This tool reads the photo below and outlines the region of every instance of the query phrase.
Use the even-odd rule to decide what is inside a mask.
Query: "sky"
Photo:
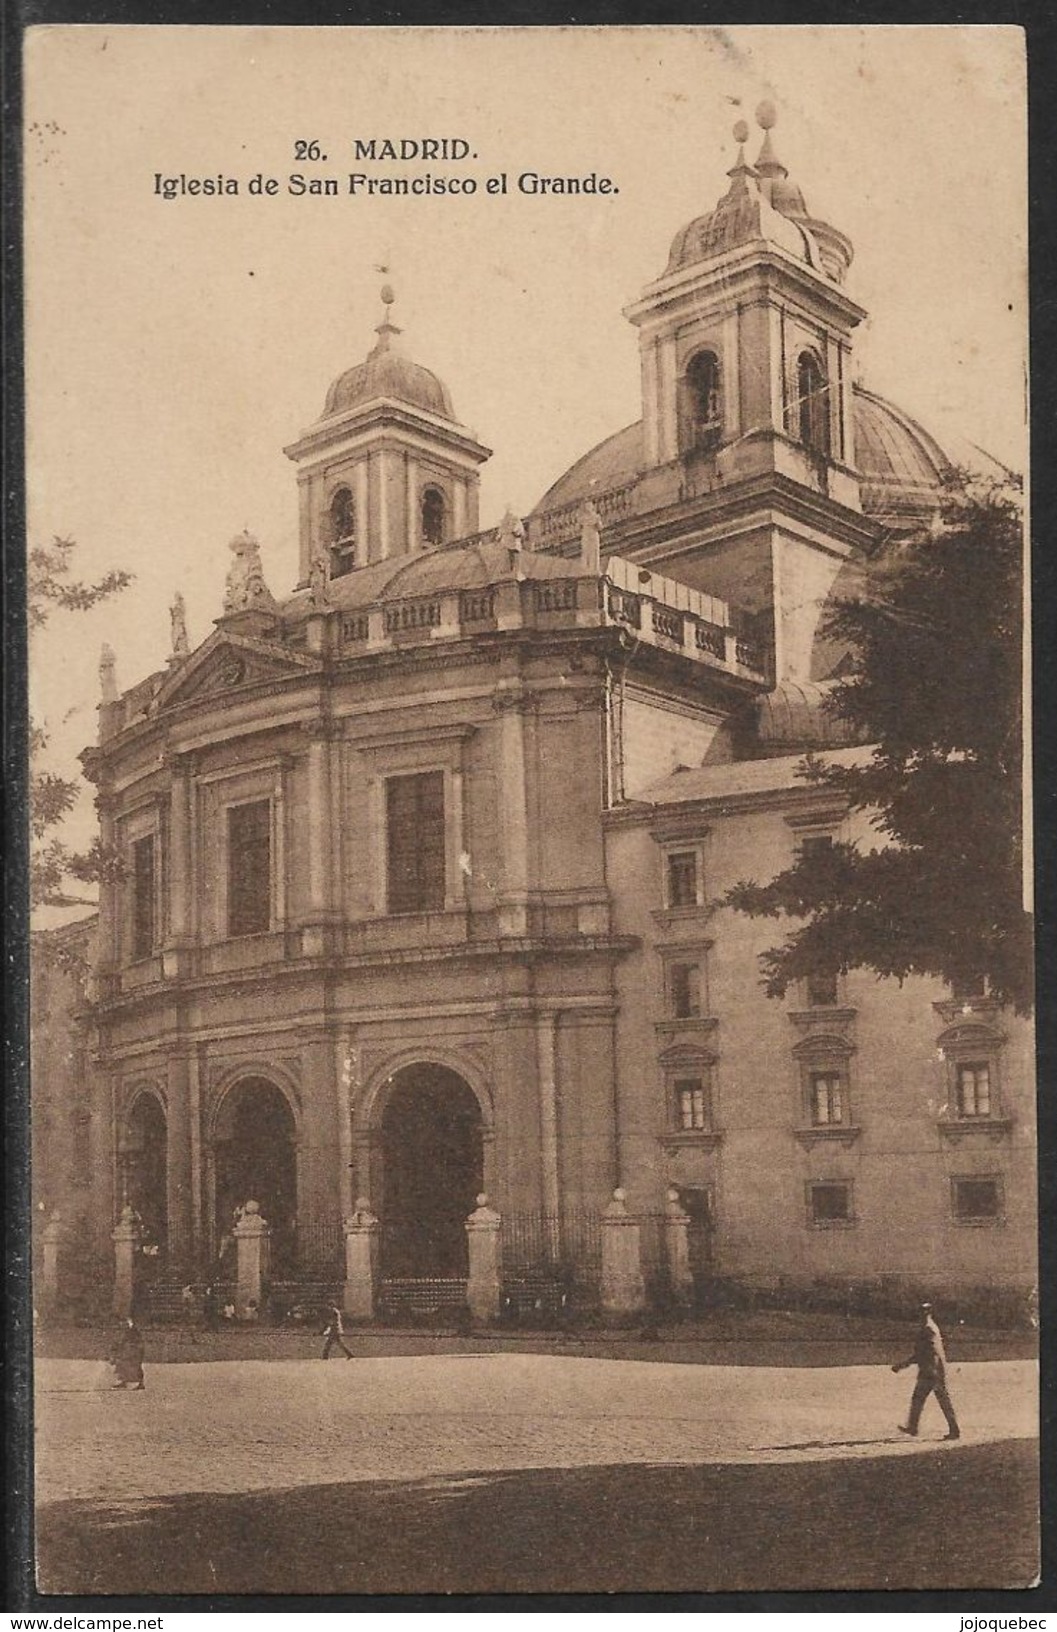
[[[165,663],[172,596],[184,593],[193,648],[219,617],[231,537],[246,527],[260,539],[267,582],[281,596],[298,576],[295,470],[281,449],[320,416],[328,384],[373,345],[383,281],[393,284],[404,350],[447,382],[458,418],[496,451],[482,472],[481,526],[532,508],[552,482],[593,444],[640,416],[637,334],[621,312],[664,268],[675,231],[718,201],[735,157],[734,121],[751,122],[750,161],[760,143],[753,112],[764,97],[777,105],[774,146],[814,213],[842,229],[856,247],[846,289],[870,314],[856,335],[856,375],[939,434],[952,428],[1020,471],[1026,467],[1026,126],[1023,35],[1014,27],[889,26],[443,30],[44,25],[26,34],[26,363],[29,538],[75,537],[82,577],[122,566],[137,576],[120,600],[53,620],[31,653],[31,712],[50,727],[52,764],[68,772],[95,733],[100,643],[112,644],[123,689]],[[474,175],[473,197],[353,198],[344,191],[347,173]],[[353,159],[354,140],[463,137],[476,159],[370,165]],[[549,176],[608,175],[619,190],[605,197],[528,197],[515,184],[526,170]],[[236,177],[239,196],[161,198],[154,176]],[[292,196],[288,175],[337,177],[339,197]],[[91,799],[84,797],[70,825],[75,842],[91,834]],[[279,179],[275,196],[248,195],[255,174]],[[314,140],[327,160],[297,162],[294,144]],[[484,181],[505,171],[509,193],[489,196]]]

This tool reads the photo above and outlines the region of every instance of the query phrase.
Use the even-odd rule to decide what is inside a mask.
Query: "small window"
[[[984,975],[968,976],[961,980],[952,982],[951,989],[953,999],[958,1002],[967,1002],[986,998],[986,981]]]
[[[814,856],[823,855],[833,849],[833,836],[829,834],[810,834],[800,838],[800,852],[805,856]]]
[[[952,1193],[954,1216],[959,1222],[991,1222],[1001,1217],[1001,1191],[999,1181],[992,1177],[956,1178],[952,1180]]]
[[[838,993],[837,977],[835,973],[816,973],[807,977],[806,986],[808,1007],[824,1007],[837,1005]]]
[[[677,1079],[674,1083],[676,1122],[681,1131],[694,1132],[707,1131],[711,1122],[710,1089],[701,1077]]]
[[[671,1010],[672,1016],[677,1019],[697,1018],[701,1013],[700,978],[700,969],[698,964],[673,964],[670,969],[669,982]]]
[[[387,780],[387,905],[389,914],[432,912],[444,910],[446,889],[444,771],[429,772],[392,777]]]
[[[805,351],[799,356],[797,368],[797,401],[799,438],[802,443],[817,453],[828,455],[830,447],[828,385],[818,359],[811,352]]]
[[[983,1061],[959,1062],[956,1069],[956,1099],[958,1116],[967,1118],[991,1116],[991,1075],[989,1062]]]
[[[132,959],[143,959],[150,956],[155,946],[156,916],[156,899],[155,844],[153,835],[147,835],[134,842],[132,849]]]
[[[334,494],[330,505],[331,577],[339,577],[351,571],[356,566],[356,518],[353,497],[348,488],[341,487]]]
[[[842,1125],[846,1118],[846,1098],[843,1079],[839,1073],[828,1071],[817,1071],[810,1074],[810,1109],[812,1125],[820,1127]]]
[[[685,375],[689,404],[691,445],[706,449],[716,446],[721,439],[722,425],[719,364],[715,355],[707,350],[694,355],[688,366]]]
[[[436,547],[444,543],[445,529],[445,498],[440,489],[432,486],[426,488],[422,496],[421,507],[421,528],[423,541],[426,545]]]
[[[670,852],[667,857],[667,882],[668,906],[672,908],[689,907],[698,905],[698,857],[696,851]]]
[[[851,1188],[848,1183],[822,1182],[809,1185],[809,1201],[811,1222],[821,1225],[851,1222],[852,1217],[851,1206]]]
[[[230,807],[228,811],[228,934],[234,937],[266,932],[271,928],[271,802],[267,799]]]

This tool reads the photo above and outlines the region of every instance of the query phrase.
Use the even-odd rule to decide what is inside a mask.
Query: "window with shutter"
[[[389,778],[387,782],[387,909],[390,914],[442,911],[445,904],[445,847],[444,774],[441,770]]]
[[[271,927],[271,801],[261,800],[230,807],[228,811],[228,934],[233,937],[266,932]]]

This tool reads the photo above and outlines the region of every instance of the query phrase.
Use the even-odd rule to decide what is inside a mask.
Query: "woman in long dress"
[[[111,1358],[117,1380],[113,1386],[119,1388],[131,1387],[140,1390],[144,1389],[144,1377],[143,1364],[145,1348],[143,1336],[131,1316],[125,1322],[115,1343]]]

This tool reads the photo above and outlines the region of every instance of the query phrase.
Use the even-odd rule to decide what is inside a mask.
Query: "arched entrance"
[[[480,1104],[467,1083],[454,1071],[441,1065],[413,1064],[397,1072],[385,1104],[381,1123],[382,1173],[383,1273],[387,1278],[462,1277],[468,1272],[465,1221],[483,1187],[483,1128]]]
[[[267,1078],[251,1077],[238,1081],[224,1096],[217,1119],[214,1146],[215,1176],[215,1245],[222,1263],[233,1256],[233,1226],[236,1210],[250,1200],[259,1202],[261,1213],[271,1228],[271,1255],[273,1268],[283,1269],[291,1261],[295,1243],[297,1196],[296,1128],[293,1113],[283,1092]]]
[[[163,1250],[167,1239],[167,1130],[165,1112],[153,1092],[138,1094],[128,1114],[118,1150],[123,1205],[132,1205],[139,1218],[144,1246]]]

